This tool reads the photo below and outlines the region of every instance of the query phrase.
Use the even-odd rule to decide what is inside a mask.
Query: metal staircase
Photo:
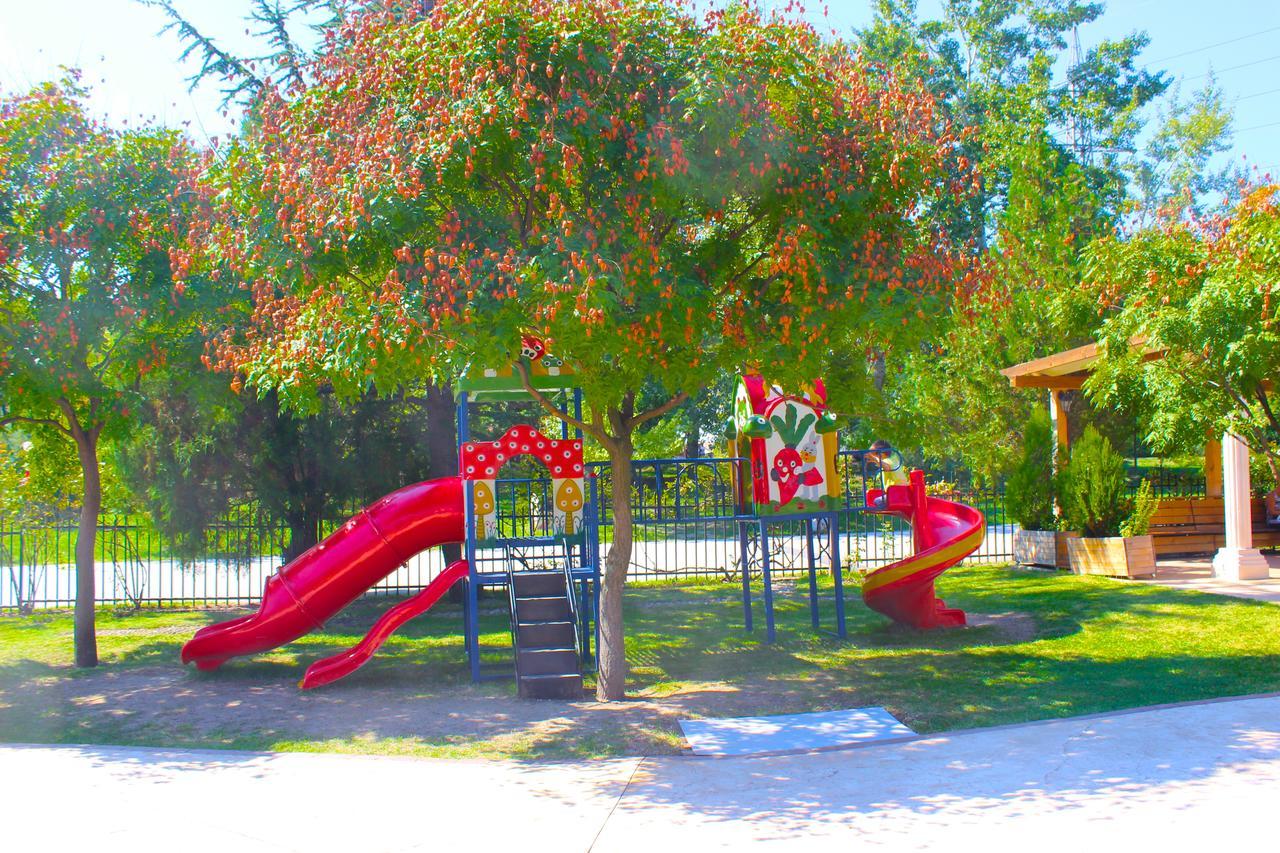
[[[516,674],[519,694],[522,698],[543,699],[581,699],[583,694],[583,681],[579,649],[577,605],[568,571],[551,570],[547,571],[510,571],[509,578],[512,630],[515,647]]]

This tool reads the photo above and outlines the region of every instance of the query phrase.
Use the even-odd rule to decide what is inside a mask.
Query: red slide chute
[[[200,629],[182,648],[181,659],[203,670],[214,669],[232,657],[263,652],[292,641],[316,629],[412,557],[430,547],[463,541],[465,534],[462,481],[456,476],[407,485],[368,506],[328,537],[268,578],[257,613]],[[345,668],[329,663],[325,668],[333,677],[323,678],[318,671],[313,687],[336,679],[360,666],[397,626],[433,605],[454,581],[466,575],[466,562],[454,563],[422,592],[385,614],[361,645],[343,655],[353,655]]]

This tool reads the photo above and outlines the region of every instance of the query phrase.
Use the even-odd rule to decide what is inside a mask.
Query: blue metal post
[[[831,538],[830,550],[832,555],[832,568],[836,603],[837,635],[843,639],[847,637],[840,545],[839,526],[839,513],[832,513],[829,522],[829,534]]]
[[[748,521],[738,521],[739,536],[740,562],[742,573],[742,590],[745,632],[753,632],[753,623],[750,581]]]
[[[816,555],[814,540],[814,527],[816,523],[816,518],[808,518],[804,520],[806,536],[809,583],[809,600],[811,611],[811,624],[814,629],[820,628],[819,603],[817,585]]]
[[[776,634],[773,605],[773,594],[771,582],[771,563],[770,559],[768,525],[767,521],[761,520],[760,525],[761,558],[764,589],[763,596],[766,618],[767,640],[770,644],[776,640]]]
[[[469,663],[473,682],[480,681],[480,658],[478,636],[479,629],[478,608],[478,595],[479,587],[476,562],[476,540],[474,528],[473,501],[473,482],[467,479],[464,483],[464,497],[466,517],[466,543],[465,550],[469,574],[466,586],[465,611],[464,616],[466,624],[464,635],[467,647]]]
[[[472,680],[480,681],[480,670],[478,600],[479,589],[476,560],[476,539],[474,527],[473,500],[473,482],[464,479],[465,541],[464,553],[468,564],[468,578],[465,585],[464,606],[464,638]],[[459,396],[457,411],[457,434],[459,454],[463,444],[469,441],[469,394],[463,391]]]
[[[589,514],[593,529],[587,539],[591,545],[592,587],[592,618],[595,648],[598,668],[598,652],[600,645],[600,625],[599,621],[600,603],[600,552],[601,518],[599,500],[598,478],[593,473],[590,477],[590,493]],[[580,412],[580,391],[575,388],[575,396],[578,402]]]

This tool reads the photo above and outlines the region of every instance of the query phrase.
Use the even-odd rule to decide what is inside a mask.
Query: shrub
[[[1024,436],[1022,458],[1006,480],[1006,499],[1009,512],[1014,521],[1024,530],[1049,530],[1055,527],[1053,475],[1053,446],[1052,427],[1048,414],[1043,409],[1037,408],[1028,422]]]
[[[1121,525],[1120,535],[1125,537],[1146,535],[1149,530],[1150,522],[1158,504],[1153,492],[1150,481],[1144,479],[1141,484],[1132,502],[1132,508],[1126,521]]]
[[[1071,451],[1070,459],[1060,477],[1059,492],[1063,507],[1064,517],[1070,529],[1080,530],[1086,537],[1104,537],[1118,535],[1122,524],[1129,514],[1129,502],[1125,498],[1126,478],[1123,459],[1108,440],[1090,425]]]

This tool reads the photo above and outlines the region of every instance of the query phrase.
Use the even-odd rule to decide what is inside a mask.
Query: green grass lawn
[[[230,616],[228,611],[101,612],[101,668],[87,672],[70,668],[70,614],[0,617],[0,740],[325,750],[448,756],[582,757],[671,752],[679,748],[674,720],[684,716],[721,716],[883,705],[918,732],[933,732],[1098,712],[1153,704],[1280,690],[1280,606],[1113,580],[987,567],[965,567],[947,573],[938,588],[949,604],[967,609],[978,624],[966,629],[923,633],[899,628],[862,606],[855,584],[848,585],[849,640],[813,634],[801,586],[779,597],[779,642],[765,645],[760,612],[755,636],[743,634],[737,586],[710,583],[634,585],[627,595],[632,702],[618,704],[521,702],[508,681],[474,685],[468,679],[457,604],[444,604],[391,639],[376,660],[345,681],[304,695],[294,686],[306,663],[355,643],[386,602],[360,602],[321,631],[285,648],[205,674],[178,665],[179,646],[198,626]],[[488,641],[501,642],[504,622],[496,600],[484,623]],[[833,605],[825,589],[824,620],[831,628]]]

